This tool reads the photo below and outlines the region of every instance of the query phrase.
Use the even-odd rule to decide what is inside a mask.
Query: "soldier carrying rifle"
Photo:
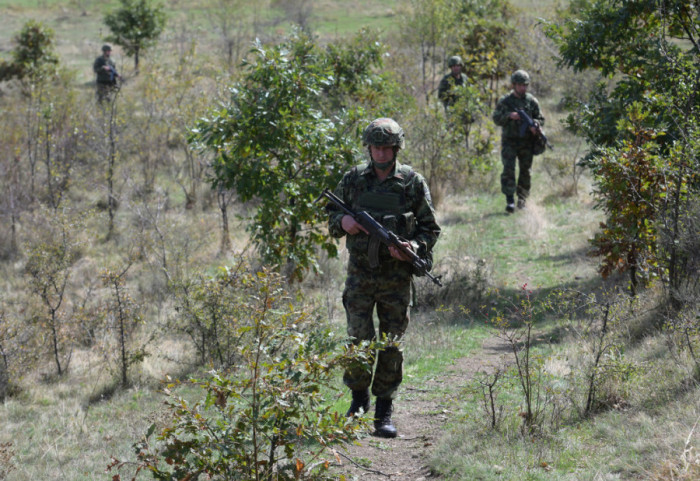
[[[97,99],[100,104],[105,100],[109,101],[112,93],[118,86],[118,81],[121,77],[116,68],[114,61],[110,58],[112,50],[111,45],[103,45],[102,50],[103,54],[96,58],[93,65],[93,70],[96,75]]]
[[[347,332],[355,344],[377,339],[372,312],[376,308],[379,320],[379,339],[386,343],[376,356],[376,367],[367,369],[359,367],[347,369],[342,380],[352,390],[352,402],[346,415],[351,416],[368,411],[370,406],[370,388],[376,399],[374,424],[377,436],[394,438],[398,433],[392,421],[393,399],[402,380],[403,357],[400,341],[408,326],[412,276],[425,274],[431,265],[431,251],[440,233],[428,187],[423,177],[408,166],[400,164],[397,160],[397,154],[404,146],[404,131],[393,119],[379,118],[369,124],[362,135],[363,145],[368,147],[369,162],[354,168],[345,174],[335,190],[335,196],[354,212],[363,211],[400,238],[401,248],[380,241],[352,216],[332,202],[328,204],[329,230],[332,236],[339,238],[345,235],[349,258],[343,301],[347,318]],[[416,265],[416,256],[422,260]],[[406,250],[416,255],[406,255]],[[415,265],[424,267],[417,270]]]
[[[493,119],[496,124],[502,127],[502,148],[501,155],[503,166],[501,178],[501,189],[506,198],[506,213],[513,213],[516,209],[514,197],[517,191],[517,207],[521,209],[525,208],[526,200],[529,195],[531,186],[531,169],[534,155],[542,151],[535,152],[536,142],[541,134],[541,127],[545,124],[537,99],[527,92],[530,81],[530,75],[525,70],[518,70],[511,75],[512,88],[511,92],[501,98],[498,102],[493,115]],[[520,129],[528,116],[533,123],[528,129]],[[519,174],[516,185],[515,168],[517,159],[519,166]],[[526,116],[520,114],[519,111],[526,113]]]

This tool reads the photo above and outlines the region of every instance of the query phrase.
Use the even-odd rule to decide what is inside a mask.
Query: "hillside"
[[[103,16],[120,2],[29,0],[0,2],[0,61],[12,62],[16,36],[29,19],[52,28],[58,68],[44,77],[0,82],[0,481],[130,479],[140,460],[134,448],[153,427],[149,445],[138,444],[138,453],[153,448],[184,410],[199,400],[202,418],[220,420],[211,412],[227,404],[220,385],[207,396],[204,386],[214,373],[233,383],[245,381],[249,338],[259,308],[277,322],[285,340],[266,368],[273,375],[291,354],[286,343],[318,335],[328,352],[301,348],[296,353],[307,367],[340,350],[347,329],[341,297],[348,255],[343,243],[326,245],[323,211],[312,200],[352,164],[366,160],[358,135],[369,119],[392,115],[407,130],[399,160],[412,165],[427,177],[442,233],[436,247],[434,272],[445,286],[415,278],[416,304],[404,339],[404,379],[394,412],[399,438],[387,441],[356,427],[347,428],[359,438],[349,445],[335,444],[318,457],[309,454],[317,448],[306,439],[294,444],[294,460],[308,456],[320,467],[327,461],[331,479],[625,480],[690,480],[700,477],[695,162],[681,162],[690,172],[686,178],[662,163],[666,159],[698,159],[690,126],[687,145],[647,156],[643,147],[618,155],[654,167],[646,170],[661,174],[646,184],[663,185],[664,195],[632,206],[618,216],[624,220],[675,191],[692,207],[678,214],[687,237],[672,238],[686,260],[682,309],[669,293],[668,256],[645,254],[639,286],[632,297],[629,269],[613,269],[604,279],[599,268],[607,257],[592,255],[592,240],[616,205],[601,195],[601,171],[581,166],[593,139],[604,141],[611,125],[649,136],[650,117],[669,130],[667,118],[642,113],[625,121],[595,118],[601,78],[593,68],[577,72],[556,66],[557,46],[545,35],[546,20],[562,19],[564,5],[555,2],[458,1],[470,22],[450,23],[457,16],[443,1],[240,0],[166,2],[167,27],[154,47],[146,49],[137,72],[124,47],[114,43],[114,61],[125,79],[109,103],[97,102],[92,65],[107,35]],[[490,119],[496,98],[508,91],[509,72],[520,67],[532,73],[531,92],[539,99],[552,149],[534,158],[532,192],[526,209],[507,215],[501,190],[500,131]],[[460,106],[472,116],[466,131],[457,128],[435,96],[447,57],[458,52],[468,61],[473,96]],[[316,407],[336,421],[296,413],[306,427],[336,423],[351,399],[341,381],[341,368],[318,369],[331,377],[306,390]],[[274,166],[323,164],[265,197],[277,180]],[[669,218],[643,222],[654,242],[666,242],[667,230],[653,228]],[[588,100],[577,112],[577,136],[566,125],[572,100]],[[517,32],[517,43],[487,36],[507,26]],[[276,88],[295,97],[262,109]],[[605,78],[607,93],[624,71]],[[645,95],[671,111],[663,95]],[[626,199],[626,187],[613,192],[612,201]],[[292,140],[273,136],[291,126]],[[201,132],[227,132],[222,141]],[[293,228],[292,246],[280,242]]]

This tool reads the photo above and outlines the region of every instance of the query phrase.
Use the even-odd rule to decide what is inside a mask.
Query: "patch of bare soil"
[[[453,406],[462,389],[480,372],[490,372],[503,363],[502,357],[507,353],[507,347],[504,342],[497,338],[491,338],[484,342],[481,350],[471,356],[459,359],[442,375],[420,385],[415,381],[405,380],[394,403],[394,413],[392,417],[399,434],[397,438],[391,439],[375,437],[368,434],[356,445],[351,446],[346,453],[341,454],[342,465],[335,467],[337,473],[345,475],[348,480],[407,480],[416,481],[441,479],[440,475],[433,472],[429,466],[431,450],[444,431],[446,423],[454,413]],[[435,394],[435,388],[452,394],[439,399]],[[368,415],[372,415],[374,411],[373,404]]]

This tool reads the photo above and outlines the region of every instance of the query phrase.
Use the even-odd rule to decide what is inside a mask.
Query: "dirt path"
[[[348,480],[408,480],[415,481],[440,479],[428,466],[431,450],[443,432],[445,423],[453,414],[450,399],[438,399],[431,388],[438,387],[442,390],[448,385],[455,396],[478,372],[493,370],[502,360],[506,347],[501,339],[491,338],[484,342],[480,351],[471,356],[457,360],[441,377],[419,385],[404,381],[395,405],[393,419],[400,435],[394,439],[386,439],[369,436],[363,438],[359,445],[351,446],[342,458],[342,465],[338,467],[338,472],[344,474]],[[369,410],[373,413],[374,406]]]

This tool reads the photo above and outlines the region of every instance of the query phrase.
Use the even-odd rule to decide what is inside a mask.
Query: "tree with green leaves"
[[[127,56],[134,56],[135,70],[138,72],[140,55],[143,51],[154,45],[162,32],[166,22],[166,16],[162,5],[148,0],[120,0],[121,7],[105,16],[104,22],[112,32],[106,39],[123,47]]]
[[[13,78],[35,82],[38,78],[48,76],[55,72],[58,62],[58,57],[55,51],[54,39],[55,35],[53,30],[34,20],[29,20],[15,37],[14,42],[16,46],[11,53],[12,61],[0,61],[0,81],[9,80]]]
[[[698,197],[698,183],[691,178],[698,166],[698,122],[700,111],[700,17],[697,4],[686,0],[651,1],[641,0],[622,2],[611,0],[573,3],[567,15],[560,22],[547,24],[546,32],[558,45],[560,56],[559,65],[577,71],[594,70],[600,73],[600,81],[587,98],[569,99],[571,113],[567,119],[568,128],[587,139],[591,148],[584,161],[596,174],[596,194],[607,215],[603,228],[594,241],[598,253],[604,256],[601,272],[631,269],[631,285],[635,293],[635,276],[644,272],[658,260],[662,265],[662,279],[677,283],[679,266],[687,256],[680,252],[681,239],[689,236],[686,211]],[[664,233],[664,252],[659,252],[659,227]]]
[[[337,111],[334,116],[324,113],[323,93],[334,81],[331,67],[310,37],[300,33],[284,44],[268,47],[256,42],[254,52],[257,57],[253,63],[246,64],[247,76],[230,89],[230,99],[223,107],[212,110],[210,116],[197,124],[191,140],[202,148],[217,154],[213,166],[213,183],[215,188],[234,189],[239,199],[245,202],[255,201],[255,209],[247,228],[264,261],[288,269],[289,278],[298,278],[309,268],[317,269],[315,248],[319,245],[331,255],[336,255],[336,245],[326,233],[324,212],[313,202],[324,188],[335,185],[357,156],[356,110]]]

